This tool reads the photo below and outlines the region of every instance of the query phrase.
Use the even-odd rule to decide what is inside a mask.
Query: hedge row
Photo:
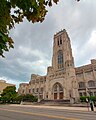
[[[81,102],[87,102],[87,100],[90,101],[90,100],[96,102],[96,96],[81,96],[80,99]]]

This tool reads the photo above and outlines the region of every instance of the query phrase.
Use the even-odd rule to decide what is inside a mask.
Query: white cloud
[[[3,76],[2,77],[1,75],[0,80],[5,80],[7,84],[8,83],[15,84],[16,85],[16,89],[18,89],[19,85],[20,84],[16,81],[18,80],[13,80],[7,77]]]
[[[79,51],[77,46],[72,47],[75,49],[73,49],[74,53],[74,55],[77,61],[76,62],[78,63],[77,66],[80,65],[78,66],[85,64],[89,64],[91,59],[94,59],[92,58],[96,59],[96,51],[95,53],[96,49],[96,31],[92,31],[89,38],[86,43],[85,42],[83,46],[83,42],[81,48],[80,50],[79,48]]]
[[[91,36],[87,44],[90,45],[88,46],[92,48],[96,47],[96,31],[92,31]]]

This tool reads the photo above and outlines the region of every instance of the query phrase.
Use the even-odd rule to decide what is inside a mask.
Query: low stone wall
[[[30,105],[39,104],[36,102],[24,102],[22,100],[20,104],[23,105]]]

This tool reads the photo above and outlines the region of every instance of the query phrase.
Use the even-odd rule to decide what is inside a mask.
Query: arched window
[[[79,88],[85,88],[85,83],[83,82],[79,82]]]
[[[53,86],[53,90],[54,92],[61,91],[59,92],[63,91],[63,88],[60,83],[55,83],[55,85]]]
[[[57,87],[58,87],[56,83],[54,86],[54,92],[57,92]]]
[[[61,85],[60,84],[59,89],[60,93],[62,91],[63,93],[63,89]]]
[[[88,86],[91,87],[95,87],[95,81],[91,80],[89,81],[88,82]]]
[[[63,68],[63,53],[60,49],[60,51],[58,51],[58,68]]]

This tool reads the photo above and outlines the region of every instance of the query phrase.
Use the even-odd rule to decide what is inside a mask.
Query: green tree
[[[16,99],[17,95],[16,88],[15,86],[7,86],[3,91],[3,93],[1,95],[1,99],[4,103],[8,102],[8,103],[12,102]]]
[[[24,16],[27,20],[32,22],[33,23],[38,22],[42,22],[44,19],[47,12],[47,6],[51,7],[53,3],[54,3],[58,4],[56,3],[60,0],[0,0],[0,56],[4,57],[4,51],[9,51],[10,48],[14,48],[13,44],[14,42],[10,36],[9,38],[9,33],[10,29],[14,28],[15,23],[19,23],[24,21],[23,20]],[[78,1],[80,0],[75,0]]]
[[[81,102],[86,102],[86,100],[87,98],[90,102],[90,100],[95,101],[96,101],[96,96],[81,96],[80,99]]]
[[[25,94],[27,95],[20,95],[17,97],[17,101],[21,101],[20,102],[22,101],[27,102],[37,102],[38,101],[37,97],[34,96],[29,94]]]

